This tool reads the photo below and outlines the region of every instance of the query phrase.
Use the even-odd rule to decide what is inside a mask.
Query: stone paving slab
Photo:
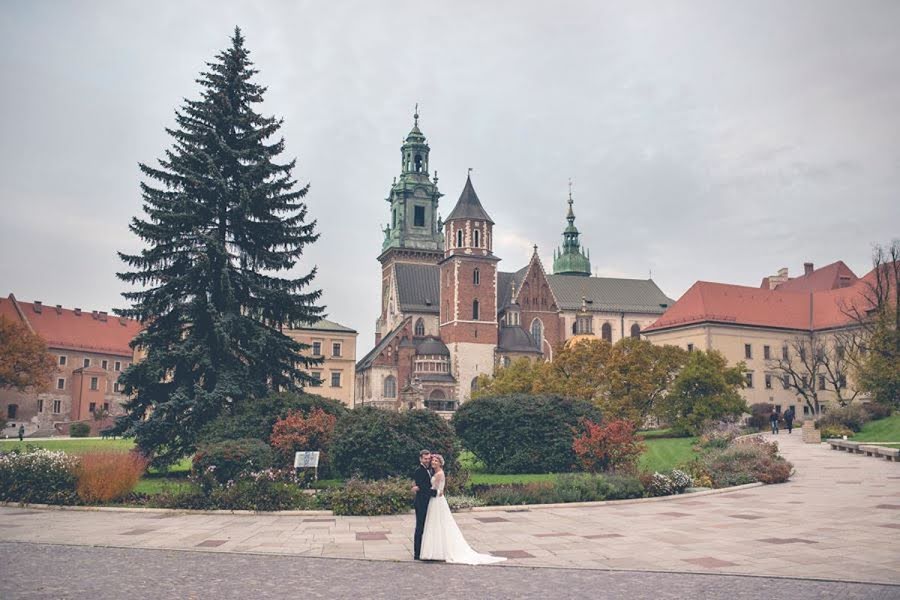
[[[476,550],[509,556],[503,567],[523,566],[741,574],[900,584],[900,544],[894,543],[900,523],[900,493],[899,464],[872,460],[865,456],[831,451],[827,445],[803,445],[798,436],[775,435],[784,455],[795,464],[797,473],[789,483],[696,498],[688,495],[661,502],[522,510],[504,508],[456,514],[461,529]],[[387,517],[288,516],[257,514],[176,514],[166,513],[36,510],[2,506],[0,510],[0,540],[33,543],[121,547],[213,552],[276,554],[411,562],[413,514]],[[836,484],[835,479],[845,480],[847,467],[852,468],[853,485]]]

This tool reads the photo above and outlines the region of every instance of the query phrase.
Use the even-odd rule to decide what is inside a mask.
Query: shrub
[[[629,421],[620,419],[597,424],[589,419],[582,419],[580,424],[584,432],[574,438],[573,448],[581,468],[592,473],[609,471],[614,472],[619,470],[632,471],[645,447],[635,436],[635,424]]]
[[[512,484],[485,486],[478,486],[476,496],[487,505],[514,505],[583,502],[636,498],[643,496],[643,486],[637,477],[580,473],[559,475],[554,481],[535,482],[526,484]]]
[[[270,443],[276,453],[277,460],[281,467],[289,467],[293,465],[295,452],[302,451],[319,451],[319,473],[326,476],[329,472],[329,457],[328,452],[332,439],[337,418],[319,408],[314,408],[309,412],[308,416],[299,411],[290,411],[286,417],[278,419],[274,424],[270,438]]]
[[[193,458],[192,469],[192,475],[204,489],[208,489],[217,484],[222,485],[230,481],[236,481],[244,474],[269,468],[273,465],[273,452],[271,448],[261,441],[256,439],[238,439],[238,440],[218,442],[201,446]]]
[[[78,462],[77,458],[60,451],[53,451],[29,447],[24,451],[17,451],[0,454],[0,500],[5,501],[26,503],[73,504],[77,501],[75,472]]]
[[[726,447],[742,433],[741,428],[735,423],[725,421],[721,422],[710,422],[706,424],[696,446],[701,450],[705,450],[713,448],[721,449]]]
[[[850,429],[855,432],[859,432],[865,423],[871,419],[869,412],[861,404],[853,404],[843,407],[835,408],[820,416],[819,421],[820,428],[824,426],[842,426]]]
[[[72,423],[69,429],[69,433],[70,437],[75,438],[84,438],[89,436],[90,432],[90,424],[83,422],[76,422]]]
[[[222,486],[217,486],[205,491],[198,486],[175,492],[164,492],[140,498],[145,504],[152,507],[195,510],[245,510],[266,511],[315,509],[319,507],[316,496],[305,493],[290,481],[290,475],[268,470],[261,472],[248,474],[241,480]]]
[[[350,412],[337,421],[331,446],[331,459],[334,470],[345,476],[376,480],[394,476],[410,476],[416,466],[420,449],[427,448],[444,456],[446,469],[450,477],[458,471],[456,440],[452,429],[444,419],[432,411],[416,410],[400,413],[382,410],[372,407],[362,407]]]
[[[452,511],[470,509],[474,507],[483,506],[484,502],[480,499],[474,496],[466,495],[456,495],[452,496],[448,495],[446,498],[449,506]]]
[[[770,415],[773,409],[773,405],[769,403],[756,403],[750,406],[750,415],[746,421],[748,426],[757,430],[764,430],[770,426]]]
[[[367,482],[355,479],[348,480],[343,487],[320,492],[323,496],[323,503],[331,509],[335,515],[358,516],[368,516],[398,514],[409,511],[412,507],[413,494],[408,481],[396,478],[371,482]]]
[[[868,413],[870,420],[878,420],[890,417],[894,409],[890,406],[874,402],[869,402],[861,405],[864,410]]]
[[[850,437],[854,435],[854,431],[841,425],[825,425],[820,427],[820,434],[822,439],[842,438],[845,436]]]
[[[80,455],[76,471],[78,496],[86,503],[104,503],[119,499],[131,492],[147,468],[148,460],[137,452],[93,452]]]
[[[465,402],[453,416],[452,423],[464,447],[477,456],[492,473],[541,473],[569,471],[576,460],[572,437],[573,430],[584,417],[596,423],[601,421],[600,411],[589,402],[554,396],[516,394],[512,395],[484,397]]]
[[[686,489],[694,484],[692,477],[684,471],[677,469],[670,470],[672,471],[662,473],[656,472],[652,474],[645,474],[641,477],[641,481],[644,486],[647,496],[652,497],[656,497],[683,493]]]
[[[223,415],[215,419],[201,431],[200,439],[206,443],[239,439],[252,438],[268,443],[275,423],[280,418],[286,418],[290,412],[299,412],[306,414],[317,408],[328,414],[338,417],[347,413],[347,409],[341,402],[312,394],[284,392],[248,401],[234,409],[232,413]]]
[[[699,460],[715,487],[725,487],[756,482],[771,483],[780,483],[788,480],[792,472],[792,465],[781,457],[774,455],[770,444],[762,444],[753,442],[733,445],[725,449],[702,456]]]

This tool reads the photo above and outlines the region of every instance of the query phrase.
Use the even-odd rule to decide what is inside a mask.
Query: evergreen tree
[[[282,334],[282,327],[311,325],[324,310],[316,304],[322,291],[300,291],[311,285],[316,269],[297,279],[275,276],[295,266],[305,246],[316,241],[315,221],[306,223],[305,186],[298,189],[291,175],[295,162],[277,163],[285,141],[266,142],[282,127],[282,120],[259,115],[253,106],[262,102],[265,88],[250,81],[255,74],[240,30],[236,28],[229,48],[219,54],[197,81],[202,87],[199,100],[186,100],[176,115],[177,129],[166,129],[175,141],[157,167],[139,165],[148,182],[141,184],[145,218],[134,218],[129,228],[148,245],[139,255],[118,254],[130,269],[117,276],[141,289],[123,294],[132,304],[119,314],[142,321],[146,328],[133,342],[146,355],[123,374],[124,391],[133,397],[126,405],[127,414],[118,420],[113,432],[135,437],[139,448],[152,456],[156,465],[170,464],[193,450],[199,430],[210,421],[272,391],[300,389],[312,379],[301,369],[317,362],[298,353],[307,347]]]

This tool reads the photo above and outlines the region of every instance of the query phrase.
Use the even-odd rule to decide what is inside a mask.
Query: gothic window
[[[632,338],[639,338],[640,336],[640,326],[636,323],[631,326],[630,334]]]
[[[419,227],[425,227],[425,206],[414,206],[414,226]]]
[[[540,350],[542,349],[543,337],[543,325],[540,319],[533,319],[531,326],[531,333],[535,346]]]
[[[460,228],[456,233],[456,247],[462,247],[463,245],[463,232]]]
[[[419,318],[416,322],[415,327],[415,336],[421,337],[425,335],[425,325],[423,319]]]
[[[475,229],[473,235],[473,244],[475,248],[480,247],[480,231],[477,229]]]
[[[480,283],[480,272],[478,268],[475,268],[473,272],[473,284],[475,285],[479,285]]]
[[[384,385],[383,396],[386,398],[395,398],[397,393],[396,386],[396,378],[392,375],[388,375],[384,380]]]
[[[472,310],[473,320],[479,320],[479,303],[477,299],[473,301],[472,306]]]
[[[612,340],[612,326],[607,322],[603,324],[601,329],[602,339],[611,342]]]

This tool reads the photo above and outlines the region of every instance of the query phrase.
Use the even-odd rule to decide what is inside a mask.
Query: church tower
[[[584,276],[590,277],[591,273],[589,254],[585,254],[580,245],[579,238],[580,234],[574,223],[575,219],[573,208],[573,202],[570,181],[567,218],[568,224],[563,233],[563,247],[554,251],[553,274],[560,274]]]
[[[497,264],[500,259],[493,255],[493,222],[482,206],[470,179],[468,178],[456,205],[444,224],[444,256],[440,264],[440,337],[450,350],[453,373],[458,383],[458,402],[469,400],[476,377],[481,374],[492,374],[494,365],[494,356],[498,340],[497,303]]]
[[[403,319],[393,293],[396,289],[395,267],[399,262],[435,267],[443,257],[443,237],[438,216],[438,203],[441,196],[437,186],[438,180],[437,173],[432,177],[429,173],[429,160],[430,148],[418,125],[419,114],[417,108],[414,114],[414,124],[401,147],[401,175],[393,181],[387,199],[390,207],[390,221],[383,229],[384,237],[381,254],[377,257],[382,266],[382,301],[381,312],[376,324],[376,343]]]

